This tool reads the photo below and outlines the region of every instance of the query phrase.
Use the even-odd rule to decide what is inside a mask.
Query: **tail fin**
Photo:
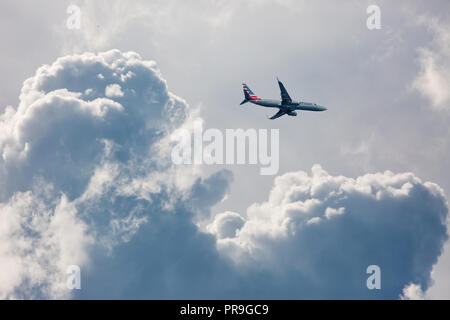
[[[261,100],[259,97],[254,94],[248,86],[244,83],[243,84],[243,90],[245,98],[245,100],[241,102],[241,105],[249,101],[256,100]]]

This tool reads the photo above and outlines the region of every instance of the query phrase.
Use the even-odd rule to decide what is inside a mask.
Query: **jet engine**
[[[295,111],[291,111],[287,113],[289,116],[297,116],[297,112]]]

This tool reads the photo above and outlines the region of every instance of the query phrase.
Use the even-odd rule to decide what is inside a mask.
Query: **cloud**
[[[89,271],[92,252],[107,256],[113,252],[115,246],[129,242],[144,225],[153,223],[151,213],[157,210],[165,213],[173,211],[176,204],[203,187],[203,182],[191,174],[189,168],[175,168],[171,166],[168,140],[173,131],[181,125],[187,125],[190,109],[183,100],[169,92],[154,62],[143,60],[137,53],[113,50],[97,54],[87,53],[58,58],[54,63],[40,67],[33,76],[24,82],[17,108],[9,107],[0,115],[0,217],[2,223],[0,258],[2,279],[0,287],[0,298],[48,298],[69,297],[72,293],[65,288],[66,268],[74,263]],[[220,172],[208,179],[214,183],[208,187],[213,196],[220,200],[220,194],[227,190],[229,174]],[[185,200],[184,204],[192,209],[185,216],[208,209],[215,201],[201,203]],[[178,184],[181,176],[184,184]]]
[[[124,165],[136,155],[143,156],[147,154],[151,145],[184,121],[187,116],[187,106],[184,101],[168,92],[164,80],[162,80],[154,62],[142,60],[136,52],[121,53],[117,49],[96,55],[89,53],[58,58],[53,64],[40,67],[34,76],[24,82],[17,110],[9,106],[1,117],[0,128],[0,152],[1,181],[0,199],[6,199],[15,191],[26,191],[33,182],[32,176],[40,176],[53,183],[57,189],[63,191],[71,198],[80,195],[101,160],[109,157]],[[108,88],[117,88],[119,82],[123,90],[123,96],[107,96]]]
[[[412,283],[411,284],[407,286],[403,289],[403,294],[399,297],[403,300],[423,300],[425,299],[425,295],[422,290],[420,286]]]
[[[399,298],[404,288],[412,282],[424,290],[428,287],[431,268],[440,254],[447,235],[444,221],[448,210],[442,190],[433,183],[423,182],[412,173],[396,174],[389,171],[352,178],[330,175],[319,166],[314,166],[311,175],[301,171],[288,173],[275,179],[273,188],[266,202],[252,204],[244,215],[229,211],[212,216],[211,208],[224,199],[229,191],[232,178],[230,171],[220,170],[204,178],[194,166],[173,166],[170,160],[171,135],[178,128],[191,128],[194,111],[180,98],[170,92],[154,62],[145,60],[136,53],[113,50],[96,54],[86,53],[58,58],[54,63],[40,67],[33,76],[24,82],[17,108],[9,107],[0,115],[0,233],[1,298],[364,298]],[[382,274],[382,292],[370,292],[365,286],[367,265],[379,264]],[[68,291],[65,285],[67,266],[80,265],[82,274],[82,291]]]
[[[325,211],[325,217],[328,219],[332,218],[334,216],[343,214],[345,212],[345,208],[343,207],[342,207],[338,209],[327,207]]]
[[[219,239],[228,238],[233,238],[236,236],[236,232],[243,226],[245,221],[243,217],[238,214],[234,212],[227,211],[216,215],[213,222],[207,226],[207,230],[212,233],[216,235]]]
[[[1,268],[0,277],[0,298],[38,298],[44,296],[51,298],[70,297],[69,292],[65,286],[65,272],[68,266],[74,261],[83,266],[87,263],[87,247],[92,244],[93,238],[87,234],[87,225],[77,217],[77,210],[63,194],[59,199],[55,196],[51,201],[45,196],[38,196],[31,191],[23,193],[17,193],[6,203],[0,203],[1,238],[0,253]]]
[[[123,96],[124,94],[121,89],[120,85],[116,84],[110,84],[112,85],[108,85],[105,90],[105,95],[110,98],[124,97]]]
[[[219,251],[242,268],[254,269],[256,264],[260,266],[261,274],[277,275],[279,293],[290,292],[290,298],[398,298],[406,286],[413,282],[424,292],[430,284],[430,272],[440,254],[447,235],[445,220],[449,211],[442,189],[430,182],[423,182],[411,173],[395,174],[389,171],[361,176],[355,179],[342,176],[332,176],[316,164],[311,175],[301,171],[288,173],[277,178],[266,202],[253,204],[247,208],[247,218],[234,237],[224,238],[220,228],[209,228],[217,234]],[[382,290],[378,292],[367,290],[365,283],[368,276],[365,272],[367,267],[373,264],[381,267]],[[273,288],[268,289],[257,297],[270,297],[277,296]],[[238,216],[229,212],[218,215],[217,220],[222,220],[222,216]],[[261,287],[268,285],[262,280]]]
[[[447,22],[440,21],[436,18],[422,17],[419,21],[428,28],[433,35],[433,41],[430,47],[424,47],[419,49],[419,53],[420,71],[413,83],[413,88],[425,97],[429,99],[434,110],[448,110],[450,107],[450,93],[448,89],[450,86],[450,50],[448,46],[450,39],[450,26]]]

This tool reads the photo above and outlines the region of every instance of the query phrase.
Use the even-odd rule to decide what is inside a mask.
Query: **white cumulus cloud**
[[[0,298],[16,298],[69,297],[72,293],[66,289],[66,267],[78,264],[84,272],[90,265],[90,252],[96,248],[106,255],[111,253],[115,245],[129,241],[142,225],[149,223],[152,203],[157,201],[151,198],[165,192],[166,196],[157,206],[170,208],[184,193],[176,187],[176,178],[182,173],[171,166],[170,155],[164,153],[163,143],[176,128],[184,124],[189,114],[189,108],[183,100],[170,93],[154,62],[142,59],[137,53],[113,50],[97,54],[87,53],[58,58],[54,63],[40,67],[33,76],[24,82],[18,107],[8,106],[0,117],[0,217],[1,225],[0,266]]]
[[[107,86],[105,90],[105,95],[110,98],[121,97],[123,97],[124,94],[119,84],[111,84]]]
[[[430,284],[430,272],[442,251],[443,243],[447,240],[446,220],[448,209],[442,189],[435,184],[422,181],[411,173],[395,174],[389,171],[361,176],[355,179],[342,176],[332,176],[316,164],[311,175],[302,171],[288,173],[277,178],[266,202],[252,204],[247,210],[247,218],[234,237],[224,238],[219,228],[210,228],[217,233],[219,251],[243,268],[252,268],[257,264],[268,273],[280,274],[280,280],[287,291],[294,290],[295,286],[303,287],[306,292],[297,291],[296,297],[324,298],[352,298],[371,297],[398,298],[408,283],[416,283],[424,292]],[[382,290],[378,293],[369,291],[365,285],[367,267],[373,264],[380,266],[382,274]],[[224,216],[233,216],[230,212]],[[223,214],[218,217],[219,222]]]
[[[403,300],[423,300],[425,299],[425,295],[420,286],[416,284],[412,283],[404,287],[402,295],[399,297]]]

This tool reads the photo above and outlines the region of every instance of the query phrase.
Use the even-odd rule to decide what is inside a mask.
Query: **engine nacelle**
[[[287,113],[289,116],[297,116],[297,112],[295,111],[291,111]]]

